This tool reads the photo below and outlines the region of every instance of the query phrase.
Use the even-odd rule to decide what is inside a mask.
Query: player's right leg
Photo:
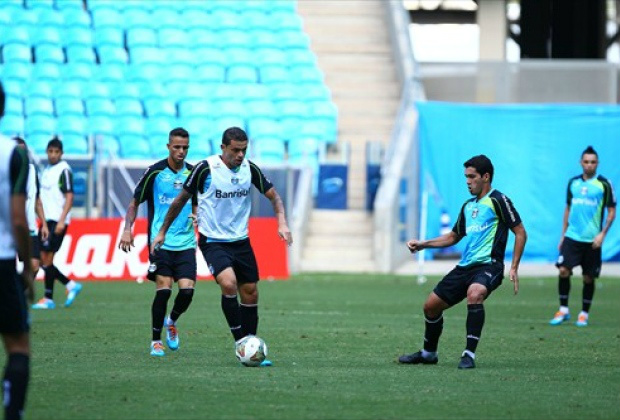
[[[172,266],[174,274],[174,278],[177,282],[178,290],[173,307],[165,322],[166,336],[167,347],[174,351],[178,349],[180,343],[176,323],[180,316],[187,311],[193,299],[196,276],[196,255],[195,248],[180,251],[168,252],[174,260]]]
[[[55,269],[53,265],[53,259],[54,253],[46,249],[50,247],[48,242],[43,242],[43,249],[41,252],[41,267],[45,273],[44,288],[45,286],[44,297],[32,306],[33,309],[54,309],[55,305],[53,298],[54,281],[56,276]]]
[[[559,296],[560,306],[549,323],[551,325],[559,325],[570,319],[570,314],[568,304],[570,289],[571,285],[570,278],[572,270],[565,266],[559,264],[558,294]]]
[[[161,338],[162,331],[166,314],[167,307],[167,303],[171,295],[172,278],[166,276],[156,275],[156,292],[153,301],[151,310],[152,322],[152,327],[151,356],[163,356],[165,355]]]

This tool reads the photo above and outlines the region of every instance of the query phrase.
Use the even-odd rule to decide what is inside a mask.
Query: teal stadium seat
[[[110,83],[121,83],[121,84],[125,82],[125,73],[126,65],[119,63],[101,63],[97,68],[97,72],[96,76],[98,80],[107,84],[111,92]]]
[[[181,100],[178,104],[178,114],[180,118],[184,119],[188,119],[196,117],[199,118],[213,118],[213,116],[216,111],[214,103],[205,99],[189,99]]]
[[[154,63],[150,63],[142,63],[132,64],[127,67],[126,72],[126,80],[129,82],[151,82],[160,81],[162,76],[165,72],[161,65]]]
[[[133,83],[125,81],[118,89],[111,91],[112,97],[115,100],[128,98],[131,99],[140,99],[140,92],[139,83]]]
[[[26,63],[32,63],[32,54],[31,49],[29,46],[19,43],[11,43],[5,44],[2,48],[2,58],[4,63],[13,63],[17,62]]]
[[[41,98],[48,99],[53,97],[53,82],[49,81],[41,80],[36,81],[32,81],[25,86],[24,96],[31,98]]]
[[[162,117],[156,118],[149,118],[145,125],[147,138],[151,139],[153,138],[166,139],[168,136],[171,130],[177,126],[176,119],[172,118],[170,119]]]
[[[289,67],[289,69],[292,77],[292,81],[297,84],[316,84],[324,82],[324,76],[321,70],[314,65],[297,65]]]
[[[30,37],[30,33],[26,27],[22,27],[15,23],[13,23],[14,26],[9,30],[3,31],[3,37],[2,42],[5,46],[11,44],[21,44],[27,46],[31,46]]]
[[[48,8],[41,8],[37,10],[38,16],[38,27],[53,27],[59,29],[65,28],[65,15],[61,12],[54,9]]]
[[[59,116],[57,120],[56,130],[59,135],[76,135],[84,137],[87,133],[86,126],[86,120],[83,116],[71,115],[66,115],[62,116]]]
[[[83,116],[85,113],[85,109],[83,101],[78,97],[67,97],[63,98],[59,98],[55,99],[54,104],[57,117],[72,115]]]
[[[240,18],[242,22],[247,22],[249,29],[255,30],[256,29],[265,29],[269,30],[273,28],[273,22],[270,14],[266,10],[254,9],[245,9],[240,12]]]
[[[64,1],[60,0],[57,3],[57,9],[61,3],[62,5],[73,4],[77,4],[80,6],[78,8],[71,6],[63,6],[63,8],[59,8],[63,14],[66,28],[71,28],[78,27],[86,29],[90,29],[92,25],[92,21],[89,13],[83,10],[80,4],[82,2],[79,0],[68,0]]]
[[[128,116],[142,118],[144,115],[144,110],[141,101],[137,99],[130,99],[118,99],[114,101],[116,112],[118,116]],[[142,133],[144,130],[141,130]]]
[[[55,118],[50,115],[54,114],[40,114],[27,117],[25,123],[25,133],[27,137],[34,135],[42,135],[47,136],[48,140],[52,138],[53,135],[56,131],[56,122]]]
[[[140,27],[133,27],[126,30],[126,44],[130,51],[135,48],[140,47],[156,47],[158,44],[157,34],[155,30],[150,28]]]
[[[173,5],[171,2],[169,7],[165,8],[161,7],[161,4],[153,10],[152,14],[152,18],[156,25],[159,30],[166,28],[178,28],[181,21],[181,15],[177,11],[176,7],[182,7],[183,2],[174,2],[177,3],[181,3],[179,6]]]
[[[3,66],[2,73],[2,77],[3,81],[18,81],[21,83],[26,83],[30,78],[32,71],[33,66],[29,63],[25,62],[20,62],[12,61],[10,62],[5,62]]]
[[[92,83],[87,83],[83,85],[82,92],[82,96],[85,100],[97,98],[105,99],[109,99],[111,95],[108,87],[105,83],[101,82],[90,82]]]
[[[283,66],[283,67],[288,65],[288,58],[285,52],[279,48],[273,47],[275,48],[260,48],[256,50],[257,62],[255,63],[261,67],[270,65]]]
[[[147,117],[151,118],[164,117],[162,118],[175,119],[177,116],[177,111],[175,103],[169,100],[165,99],[151,99],[147,100],[144,100],[143,104],[146,112]]]
[[[40,27],[32,39],[34,46],[48,45],[57,46],[62,45],[61,39],[62,39],[59,27],[53,26],[48,26],[46,27]]]
[[[77,155],[84,155],[88,153],[88,143],[86,137],[82,135],[72,134],[66,134],[58,133],[59,136],[63,143],[63,149],[66,154]]]
[[[94,45],[98,48],[105,46],[111,46],[124,48],[124,32],[122,28],[115,26],[104,26],[103,28],[94,28]]]
[[[165,60],[162,53],[160,49],[155,47],[135,47],[130,49],[129,54],[130,60],[132,64],[143,64],[147,63],[156,64],[163,64]]]
[[[254,29],[249,32],[249,36],[252,44],[255,49],[267,48],[272,49],[276,49],[280,51],[279,49],[281,42],[277,35],[272,30],[260,28],[258,29]]]
[[[125,9],[123,12],[123,16],[125,24],[128,30],[137,28],[156,29],[157,22],[154,21],[151,13],[143,8],[133,8],[129,9]],[[144,6],[147,2],[141,2],[144,8]]]
[[[178,125],[184,128],[190,133],[190,142],[191,142],[195,135],[196,136],[203,140],[207,140],[210,145],[209,139],[214,131],[214,124],[210,117],[205,117],[201,116],[197,117],[179,118]]]
[[[10,96],[5,97],[5,105],[4,114],[5,116],[9,115],[22,116],[24,115],[24,105],[22,99],[18,97]]]
[[[287,81],[283,83],[275,84],[270,85],[271,91],[271,99],[276,103],[283,101],[290,100],[298,99],[299,94],[297,86]]]
[[[291,82],[291,76],[290,72],[287,67],[283,66],[275,65],[266,65],[259,68],[259,78],[261,83],[269,85],[274,84],[280,84],[287,83]]]
[[[331,101],[331,92],[325,84],[321,83],[307,83],[296,86],[297,93],[297,97],[306,101]]]
[[[272,101],[268,99],[255,99],[251,100],[245,101],[245,105],[246,111],[248,116],[259,118],[263,117],[268,118],[277,119],[279,115],[278,110]]]
[[[73,11],[78,11],[79,9],[80,13],[83,9],[83,1],[81,0],[55,0],[55,8],[64,12]]]
[[[52,10],[54,7],[54,1],[52,0],[24,0],[24,6],[29,9],[39,9],[39,8]]]
[[[162,48],[171,48],[175,47],[186,48],[189,43],[189,39],[188,35],[186,31],[177,27],[175,28],[160,28],[157,34],[158,45]]]
[[[227,58],[227,66],[238,65],[254,65],[256,61],[256,54],[251,48],[235,47],[224,49],[224,53]]]
[[[202,47],[195,49],[196,60],[197,65],[210,64],[216,64],[225,67],[229,64],[227,56],[224,51],[215,47],[210,46],[206,47]]]
[[[10,114],[4,116],[0,122],[0,133],[6,136],[11,137],[17,136],[24,137],[24,120],[22,115],[14,115]]]
[[[152,158],[151,149],[150,145],[146,138],[141,135],[133,134],[122,134],[118,136],[120,147],[120,157],[127,159],[138,159],[143,160]]]
[[[193,51],[187,48],[183,47],[168,47],[162,49],[164,56],[170,66],[183,65],[189,65],[194,66],[197,62],[196,56]]]
[[[221,137],[223,132],[228,128],[233,127],[238,127],[246,131],[246,123],[243,117],[237,116],[228,116],[214,119],[213,126],[214,132],[211,138],[215,138],[221,141]]]
[[[210,142],[209,138],[201,134],[200,132],[193,134],[190,131],[190,141],[189,158],[195,163],[206,158],[214,153],[211,142]]]
[[[253,83],[249,84],[244,84],[239,87],[243,90],[244,95],[243,99],[246,101],[268,99],[270,96],[270,91],[268,87],[262,84],[258,83]]]
[[[88,119],[88,126],[89,134],[96,136],[114,136],[115,132],[114,122],[114,117],[101,115],[102,116],[90,116]]]
[[[230,9],[229,6],[233,6],[234,7],[237,2],[225,1],[220,4],[225,7],[222,8],[218,8],[212,11],[212,15],[215,26],[214,27],[219,30],[231,29],[235,29],[238,27],[240,20],[240,15],[235,11]]]
[[[308,49],[310,46],[310,40],[307,34],[298,30],[294,29],[286,29],[278,32],[278,35],[282,41],[282,47],[290,49]]]
[[[28,149],[33,153],[40,156],[45,156],[46,152],[47,145],[53,136],[53,134],[49,133],[35,133],[33,134],[27,135]]]
[[[204,28],[210,28],[214,26],[213,16],[205,10],[195,9],[188,8],[182,12],[181,17],[183,23],[185,28],[189,31],[190,35],[189,37],[191,42],[195,42],[190,34],[195,30],[207,30]]]
[[[283,163],[285,159],[286,151],[285,143],[278,138],[267,138],[267,137],[255,141],[253,144],[253,149],[254,155],[257,161],[263,163]]]
[[[224,29],[218,33],[218,48],[246,48],[252,44],[252,40],[250,37],[248,32],[244,30],[236,28],[231,28],[227,29]]]
[[[92,64],[81,62],[77,62],[73,63],[67,63],[64,67],[62,75],[65,81],[79,81],[85,84],[91,82],[94,78],[94,67]]]
[[[68,63],[79,63],[96,64],[97,59],[94,51],[92,47],[88,46],[80,45],[73,45],[66,48],[66,55]]]
[[[37,62],[49,62],[61,64],[65,62],[65,56],[62,47],[59,45],[44,44],[42,45],[35,45],[34,52],[35,58]]]
[[[120,145],[119,140],[115,137],[111,135],[94,135],[94,143],[97,150],[106,153],[112,153],[114,157],[120,155]]]
[[[122,21],[122,15],[115,9],[105,7],[107,8],[101,8],[91,9],[92,22],[95,29],[100,29],[104,28],[109,27],[120,29],[119,25]],[[120,3],[122,2],[114,1],[113,4]],[[93,4],[97,4],[97,2]]]
[[[319,158],[319,155],[321,146],[321,142],[315,138],[311,137],[300,137],[288,143],[288,151],[289,159],[296,160],[302,160],[309,159],[314,160]]]
[[[274,10],[271,14],[274,29],[284,30],[291,31],[302,31],[303,27],[303,21],[301,17],[297,13],[289,11],[283,10]]]
[[[286,52],[287,57],[287,61],[290,66],[303,65],[316,67],[317,63],[317,59],[315,54],[311,50],[305,49],[291,49]]]
[[[258,83],[258,74],[254,66],[246,65],[233,65],[228,68],[227,73],[227,83]]]
[[[129,59],[127,52],[124,48],[120,46],[108,45],[102,45],[97,48],[98,57],[101,64],[124,64],[128,63]]]
[[[214,106],[214,114],[216,118],[233,117],[240,117],[244,118],[247,114],[246,113],[246,109],[244,103],[239,99],[226,99],[219,101],[215,101]]]
[[[121,2],[117,0],[87,0],[86,3],[88,9],[91,13],[96,12],[100,10],[110,10],[119,11],[124,5],[125,1]]]
[[[282,129],[277,119],[273,118],[263,117],[258,117],[252,116],[248,121],[248,134],[251,139],[268,137],[281,139],[283,134]]]
[[[204,83],[222,83],[225,81],[226,73],[226,68],[219,64],[208,63],[209,64],[198,65],[195,70],[195,78],[197,82]]]
[[[20,80],[3,78],[2,82],[4,91],[6,96],[8,97],[12,96],[17,98],[21,98],[24,94],[25,90],[25,83],[22,83]]]
[[[67,97],[74,98],[78,97],[81,98],[82,96],[82,90],[83,82],[75,80],[64,80],[56,83],[53,88],[53,97],[56,99]]]
[[[257,12],[261,12],[265,13],[271,11],[273,1],[269,0],[270,1],[260,0],[240,0],[239,2],[238,11],[245,12],[250,11]]]
[[[84,27],[75,26],[73,27],[68,27],[64,32],[62,39],[64,47],[79,46],[91,47],[94,45],[93,34],[92,30],[88,28]]]
[[[86,99],[85,103],[86,107],[86,112],[89,117],[103,116],[107,117],[112,118],[116,115],[116,108],[114,104],[111,99],[105,98],[93,98],[89,99]]]
[[[194,80],[194,70],[193,66],[185,64],[185,65],[178,64],[178,65],[168,67],[163,71],[162,75],[162,79],[164,83],[177,82],[184,82]]]
[[[187,47],[193,49],[201,48],[206,47],[216,48],[217,44],[219,40],[218,32],[210,29],[208,25],[200,25],[198,26],[190,27],[187,32],[188,36],[188,42]]]
[[[143,117],[137,116],[128,116],[119,113],[119,117],[114,120],[115,127],[115,131],[119,134],[119,140],[121,134],[129,134],[142,136],[146,133],[145,126],[145,121]],[[124,144],[121,142],[121,146]]]
[[[150,82],[148,83],[139,83],[138,88],[140,93],[140,97],[145,101],[153,99],[168,99],[168,92],[163,83],[157,82]]]
[[[29,118],[34,116],[43,115],[54,115],[54,108],[52,99],[48,98],[36,97],[27,97],[24,101],[24,114]]]

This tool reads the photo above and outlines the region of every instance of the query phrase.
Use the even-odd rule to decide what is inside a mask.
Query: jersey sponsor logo
[[[176,197],[167,197],[164,195],[159,195],[158,200],[159,198],[159,203],[164,205],[168,205],[172,204],[172,203]]]
[[[579,198],[573,197],[571,201],[571,204],[575,205],[594,206],[594,207],[598,206],[598,201],[594,199],[583,198]]]
[[[516,218],[514,214],[513,209],[507,198],[504,194],[502,194],[502,198],[505,204],[509,214],[510,218],[510,219],[513,223],[516,219]]]
[[[250,193],[250,189],[239,189],[235,191],[228,191],[230,192],[219,190],[221,189],[216,189],[215,194],[215,198],[222,199],[236,198],[240,198],[248,196]]]
[[[479,233],[484,231],[490,228],[492,224],[488,223],[485,223],[481,225],[475,225],[469,226],[465,229],[467,234],[472,233]]]

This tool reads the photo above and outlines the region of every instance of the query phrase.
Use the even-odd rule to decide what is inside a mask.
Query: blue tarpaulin
[[[526,104],[500,105],[461,104],[438,102],[422,102],[418,104],[420,130],[421,190],[433,188],[437,191],[429,200],[428,237],[439,236],[441,209],[446,208],[453,224],[464,201],[470,197],[466,186],[463,163],[473,155],[486,154],[492,161],[496,170],[492,186],[511,198],[520,214],[528,233],[524,261],[555,261],[557,257],[568,181],[571,177],[583,173],[580,164],[581,153],[590,144],[599,154],[599,173],[611,181],[615,188],[620,184],[620,107],[609,105],[532,105]],[[603,247],[603,260],[620,260],[620,220],[616,220],[608,234]],[[511,257],[514,237],[510,234],[510,241],[507,248],[507,258]],[[462,243],[456,247],[462,251]]]

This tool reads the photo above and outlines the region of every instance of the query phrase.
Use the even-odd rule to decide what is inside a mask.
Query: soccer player
[[[73,178],[71,169],[68,163],[62,159],[63,151],[63,143],[55,137],[48,142],[47,149],[48,164],[41,174],[41,187],[40,196],[49,231],[48,238],[44,240],[40,231],[41,247],[41,259],[42,267],[45,272],[45,293],[43,298],[33,305],[33,309],[55,309],[53,298],[54,281],[58,280],[66,287],[67,295],[64,307],[70,307],[82,289],[82,284],[69,279],[54,265],[54,255],[60,248],[70,222],[71,216],[70,212],[73,204]]]
[[[41,224],[41,239],[45,241],[49,237],[49,232],[42,203],[40,197],[40,187],[38,175],[38,171],[36,165],[30,162],[29,167],[27,190],[26,211],[29,227],[32,247],[31,252],[31,266],[35,278],[40,267],[40,242],[38,234],[39,229],[37,223],[37,216]],[[28,151],[25,141],[19,137],[13,138],[22,149]]]
[[[589,313],[594,294],[595,280],[600,274],[602,262],[601,255],[601,248],[604,240],[615,218],[616,212],[616,199],[611,183],[601,175],[597,175],[598,153],[589,145],[582,153],[581,162],[583,173],[570,179],[568,184],[566,204],[563,220],[562,234],[558,248],[560,253],[556,265],[559,269],[559,280],[558,287],[560,307],[550,322],[551,325],[559,325],[570,319],[568,301],[571,284],[570,279],[573,267],[581,265],[583,278],[582,309],[576,322],[577,326],[584,327],[588,325]],[[607,215],[604,225],[602,223],[606,207]]]
[[[254,163],[245,159],[248,146],[248,139],[246,133],[238,127],[232,127],[225,130],[222,137],[221,154],[211,156],[197,164],[185,183],[181,192],[172,204],[158,233],[151,245],[151,251],[164,242],[169,228],[189,198],[196,195],[198,202],[198,216],[199,246],[212,274],[221,289],[221,308],[236,342],[248,335],[256,335],[258,326],[258,288],[259,275],[255,256],[248,237],[248,226],[251,207],[250,188],[252,184],[271,201],[278,223],[278,234],[288,245],[292,244],[292,236],[286,221],[284,205],[275,188]],[[267,360],[261,365],[268,366],[272,363]],[[239,293],[241,302],[237,301]]]
[[[415,353],[401,356],[398,362],[406,364],[436,364],[438,360],[437,350],[439,340],[443,327],[443,311],[467,298],[466,339],[466,346],[461,358],[458,369],[466,369],[475,368],[475,352],[480,339],[485,319],[484,301],[502,282],[504,275],[504,258],[509,229],[516,235],[510,272],[510,279],[514,285],[514,294],[518,294],[518,269],[526,241],[526,232],[517,211],[508,197],[491,186],[495,169],[486,155],[478,155],[464,162],[466,183],[469,191],[474,197],[464,203],[452,231],[433,239],[422,241],[415,239],[408,241],[407,246],[412,253],[428,248],[442,248],[454,245],[466,236],[468,240],[460,262],[436,286],[427,299],[424,305],[425,329],[423,349]]]
[[[194,225],[194,216],[192,203],[187,203],[171,225],[169,234],[161,248],[151,252],[148,279],[155,282],[156,291],[151,310],[152,322],[152,340],[150,350],[151,356],[166,356],[161,338],[162,330],[165,326],[168,349],[175,351],[179,348],[179,339],[176,324],[179,318],[188,308],[192,302],[196,277],[196,239]],[[124,230],[118,247],[127,253],[133,245],[132,227],[135,221],[138,206],[146,200],[148,207],[149,244],[160,228],[170,205],[180,192],[193,166],[185,162],[189,147],[189,134],[184,128],[175,128],[169,132],[167,147],[169,153],[168,157],[150,166],[139,181],[126,213]],[[171,313],[166,318],[167,304],[172,292],[173,282],[177,282],[178,290]]]
[[[17,420],[23,417],[30,372],[30,351],[28,309],[25,297],[32,300],[34,291],[33,276],[30,264],[31,263],[28,222],[26,215],[26,187],[28,180],[28,158],[24,149],[18,147],[13,140],[0,135],[0,194],[3,198],[0,202],[0,331],[7,356],[3,377],[3,394],[4,416],[5,420]],[[15,261],[17,253],[23,257],[24,265],[21,275],[17,273]],[[5,99],[3,88],[0,83],[0,119],[3,115]]]

